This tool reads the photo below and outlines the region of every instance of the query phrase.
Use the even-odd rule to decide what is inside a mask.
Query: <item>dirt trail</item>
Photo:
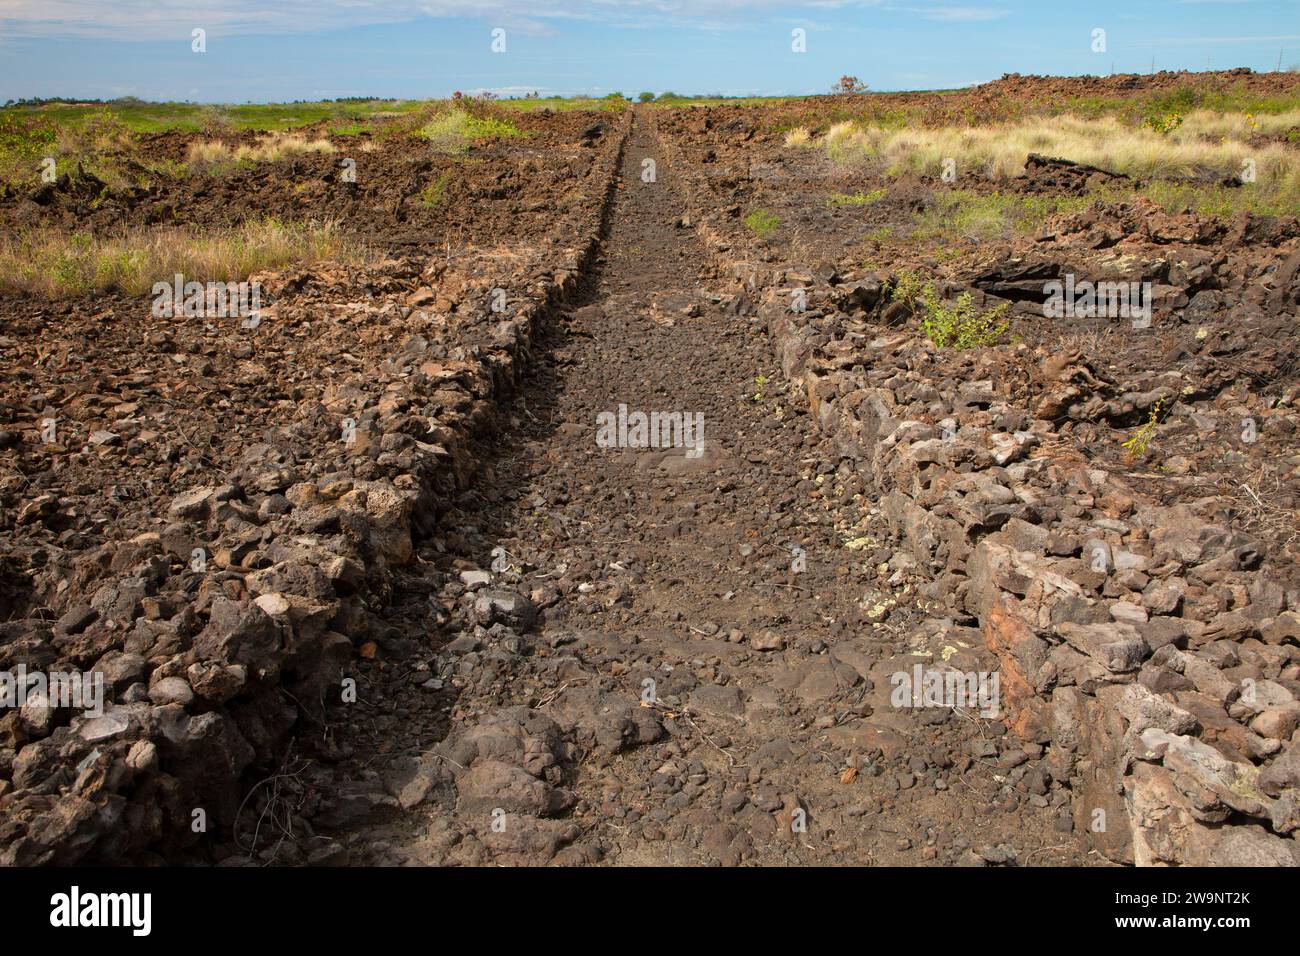
[[[944,663],[964,673],[997,669],[973,630],[929,618],[907,581],[907,560],[885,541],[859,466],[840,457],[784,393],[768,339],[710,263],[689,222],[648,111],[637,111],[601,259],[585,303],[556,321],[478,487],[444,523],[437,553],[397,602],[388,662],[365,664],[360,711],[338,716],[347,783],[317,825],[336,823],[355,862],[472,863],[1082,863],[1065,792],[1051,786],[1040,748],[1022,745],[998,722],[966,708],[891,706],[891,675]],[[705,450],[596,447],[596,422],[622,405],[630,411],[703,413]],[[641,178],[646,158],[658,161],[654,183]],[[528,626],[532,602],[545,609],[540,624]]]

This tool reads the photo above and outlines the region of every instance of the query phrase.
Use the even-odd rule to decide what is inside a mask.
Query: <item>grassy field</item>
[[[1170,210],[1188,209],[1226,217],[1242,211],[1276,215],[1296,214],[1300,205],[1300,92],[1263,95],[1231,90],[1197,90],[1189,87],[1169,93],[1121,98],[1066,98],[1059,102],[1015,101],[996,105],[980,117],[929,109],[922,115],[910,107],[870,106],[870,98],[856,98],[862,106],[831,110],[813,123],[788,127],[783,138],[788,150],[822,150],[835,164],[893,178],[907,174],[938,178],[947,166],[962,174],[973,173],[995,183],[1005,183],[1023,173],[1028,154],[1035,153],[1094,166],[1138,179],[1137,189]],[[973,203],[959,197],[950,211],[992,223],[987,203]],[[1011,217],[1028,221],[1037,215]]]
[[[888,128],[846,122],[833,125],[820,140],[801,140],[805,146],[819,141],[837,163],[871,162],[888,175],[906,172],[937,176],[949,157],[962,167],[975,170],[992,179],[1008,179],[1023,172],[1027,155],[1035,153],[1076,161],[1136,177],[1183,178],[1207,175],[1223,179],[1238,175],[1249,159],[1254,163],[1257,180],[1276,182],[1281,189],[1299,188],[1300,154],[1286,143],[1255,143],[1253,135],[1281,134],[1300,125],[1300,110],[1272,115],[1224,114],[1201,110],[1177,120],[1177,127],[1167,130],[1130,126],[1115,118],[1087,119],[1071,116],[1056,117],[1050,124],[1035,118],[978,127]],[[799,137],[794,136],[791,144],[800,145]]]
[[[39,105],[14,105],[0,108],[0,122],[8,120],[26,125],[43,123],[66,129],[76,129],[102,121],[106,115],[132,133],[153,133],[169,131],[196,132],[219,130],[285,131],[326,122],[332,135],[354,135],[376,128],[389,120],[431,112],[454,104],[452,100],[424,100],[360,100],[307,102],[280,104],[212,105],[180,103],[151,103],[132,100],[116,100],[103,103],[50,103]],[[576,97],[566,98],[554,97],[492,101],[501,109],[522,112],[548,109],[553,111],[594,110],[620,111],[631,105],[627,99]]]
[[[876,175],[878,188],[830,195],[825,202],[834,207],[868,207],[882,200],[901,175],[937,177],[951,159],[962,173],[983,177],[993,188],[944,187],[902,232],[916,239],[948,244],[950,254],[983,241],[1035,232],[1050,215],[1132,197],[1134,189],[1173,212],[1188,209],[1226,218],[1239,212],[1293,216],[1300,208],[1300,90],[1263,94],[1234,85],[1093,97],[996,94],[974,107],[968,91],[809,97],[685,97],[663,92],[648,102],[656,108],[749,107],[757,127],[782,134],[786,151],[818,150],[840,167]],[[280,161],[302,153],[337,153],[336,139],[363,135],[378,142],[394,140],[458,158],[482,145],[535,135],[531,111],[623,111],[634,101],[615,93],[605,97],[409,100],[370,99],[255,105],[208,105],[117,100],[105,103],[51,102],[0,107],[0,189],[19,193],[39,186],[41,166],[53,159],[56,175],[84,170],[114,189]],[[136,292],[154,275],[187,270],[234,279],[259,268],[330,258],[338,251],[333,228],[265,221],[217,234],[158,229],[115,238],[37,231],[6,239],[0,247],[0,287],[52,293],[118,289]],[[1140,180],[1139,185],[1100,187],[1083,196],[1027,197],[1009,186],[1031,152],[1093,165]],[[142,149],[146,137],[166,131],[188,136],[182,158]],[[755,237],[771,236],[781,226],[778,215],[757,207],[744,220]],[[450,177],[445,173],[424,186],[418,199],[427,209],[445,206]],[[893,223],[872,234],[881,243],[900,235]]]
[[[37,106],[11,106],[0,109],[0,119],[11,117],[32,121],[44,121],[65,128],[74,128],[92,123],[106,113],[132,132],[151,133],[167,131],[196,132],[215,129],[281,131],[327,121],[338,124],[344,136],[350,127],[358,131],[375,120],[412,114],[428,107],[428,101],[373,100],[308,102],[283,104],[213,105],[178,103],[150,103],[132,100],[116,100],[105,103],[50,103]]]
[[[81,168],[114,187],[148,184],[149,179],[181,177],[191,172],[220,173],[241,165],[276,161],[298,153],[336,151],[329,137],[419,137],[443,153],[462,154],[475,144],[525,135],[508,117],[513,113],[534,109],[617,109],[627,106],[626,100],[526,100],[489,103],[466,97],[459,100],[393,101],[378,100],[237,106],[206,106],[115,101],[107,104],[67,103],[11,106],[0,109],[0,183],[27,189],[37,184],[43,162],[53,159],[57,175]],[[157,162],[136,154],[138,137],[164,132],[207,136],[203,140],[189,144],[185,161]],[[257,144],[232,145],[222,139],[250,131],[265,134]],[[131,158],[130,173],[124,170],[123,158]],[[311,126],[311,133],[297,132]]]
[[[233,229],[201,231],[171,227],[129,231],[115,237],[96,237],[87,234],[37,230],[11,238],[0,238],[0,289],[34,292],[49,295],[118,292],[136,295],[147,293],[155,282],[179,274],[239,282],[255,272],[324,260],[359,261],[366,253],[356,242],[344,242],[333,223],[289,224],[272,219],[253,220]]]

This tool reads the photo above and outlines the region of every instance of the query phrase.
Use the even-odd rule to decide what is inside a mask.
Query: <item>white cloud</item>
[[[203,3],[185,0],[0,0],[0,21],[9,35],[108,37],[119,39],[187,38],[194,27],[203,27],[212,35],[302,33],[372,24],[401,23],[427,18],[467,17],[491,24],[530,30],[543,29],[547,21],[590,20],[632,26],[649,21],[688,23],[732,20],[749,15],[762,15],[783,5],[777,0],[484,0],[242,0]],[[832,0],[815,5],[819,7],[852,5]]]
[[[458,17],[532,33],[551,33],[566,21],[597,21],[609,27],[682,26],[710,29],[751,29],[770,15],[786,17],[803,9],[813,14],[852,8],[881,8],[934,20],[965,21],[995,19],[1008,13],[1000,8],[932,4],[925,7],[886,6],[887,0],[735,0],[207,0],[0,0],[0,31],[14,37],[84,37],[129,40],[174,39],[188,43],[191,29],[203,27],[211,38],[228,35],[300,34],[368,25],[405,23],[425,19]]]
[[[1006,8],[939,5],[922,8],[905,8],[907,12],[916,14],[927,20],[964,23],[969,22],[985,22],[1006,17],[1011,12]]]

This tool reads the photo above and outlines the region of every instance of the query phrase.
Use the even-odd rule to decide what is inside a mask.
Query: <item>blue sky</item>
[[[1054,0],[973,0],[961,4],[914,0],[830,0],[801,4],[755,0],[513,0],[209,0],[0,0],[0,100],[36,96],[117,97],[208,102],[258,102],[368,95],[410,98],[448,95],[454,90],[602,95],[611,91],[764,95],[824,92],[843,73],[853,74],[877,90],[945,88],[987,81],[1007,72],[1054,74],[1145,72],[1152,68],[1204,70],[1246,66],[1263,71],[1300,64],[1300,0],[1099,0],[1065,3]],[[206,30],[206,53],[192,52],[192,30]],[[806,30],[806,53],[792,51],[792,29]],[[492,52],[492,30],[505,30],[505,52]],[[1105,29],[1105,52],[1093,52],[1093,30]]]

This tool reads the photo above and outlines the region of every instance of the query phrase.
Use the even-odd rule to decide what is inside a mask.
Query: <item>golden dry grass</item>
[[[1216,139],[1224,138],[1245,139],[1256,133],[1267,135],[1284,134],[1293,128],[1300,127],[1300,110],[1293,110],[1276,113],[1218,113],[1207,110],[1198,110],[1187,115],[1182,126],[1175,132],[1175,136],[1207,136]]]
[[[1127,126],[1116,118],[1084,119],[1072,116],[1025,120],[976,128],[959,127],[883,129],[845,121],[832,126],[823,138],[829,155],[838,163],[875,165],[888,174],[910,171],[926,175],[939,175],[947,158],[955,160],[959,169],[977,171],[996,181],[1020,175],[1030,152],[1092,165],[1144,179],[1223,178],[1237,177],[1252,164],[1257,185],[1271,192],[1300,195],[1300,153],[1280,144],[1253,145],[1246,140],[1253,133],[1281,132],[1300,120],[1296,113],[1251,117],[1246,114],[1218,114],[1202,111],[1187,115],[1182,125],[1165,135],[1151,129]]]
[[[243,162],[273,162],[295,155],[310,153],[336,153],[336,148],[328,139],[320,138],[312,140],[297,134],[274,133],[253,146],[243,145],[233,148],[219,139],[192,143],[187,151],[187,162],[198,168],[206,168],[226,166]]]
[[[149,292],[156,281],[169,281],[177,272],[199,281],[241,281],[255,272],[323,261],[363,261],[367,250],[344,241],[333,223],[286,224],[270,218],[219,231],[199,233],[174,226],[132,231],[113,238],[42,230],[0,240],[0,288],[56,295],[116,290],[137,296]]]
[[[789,148],[797,148],[806,147],[811,145],[811,133],[809,129],[805,127],[798,127],[787,132],[784,139],[784,145]]]

